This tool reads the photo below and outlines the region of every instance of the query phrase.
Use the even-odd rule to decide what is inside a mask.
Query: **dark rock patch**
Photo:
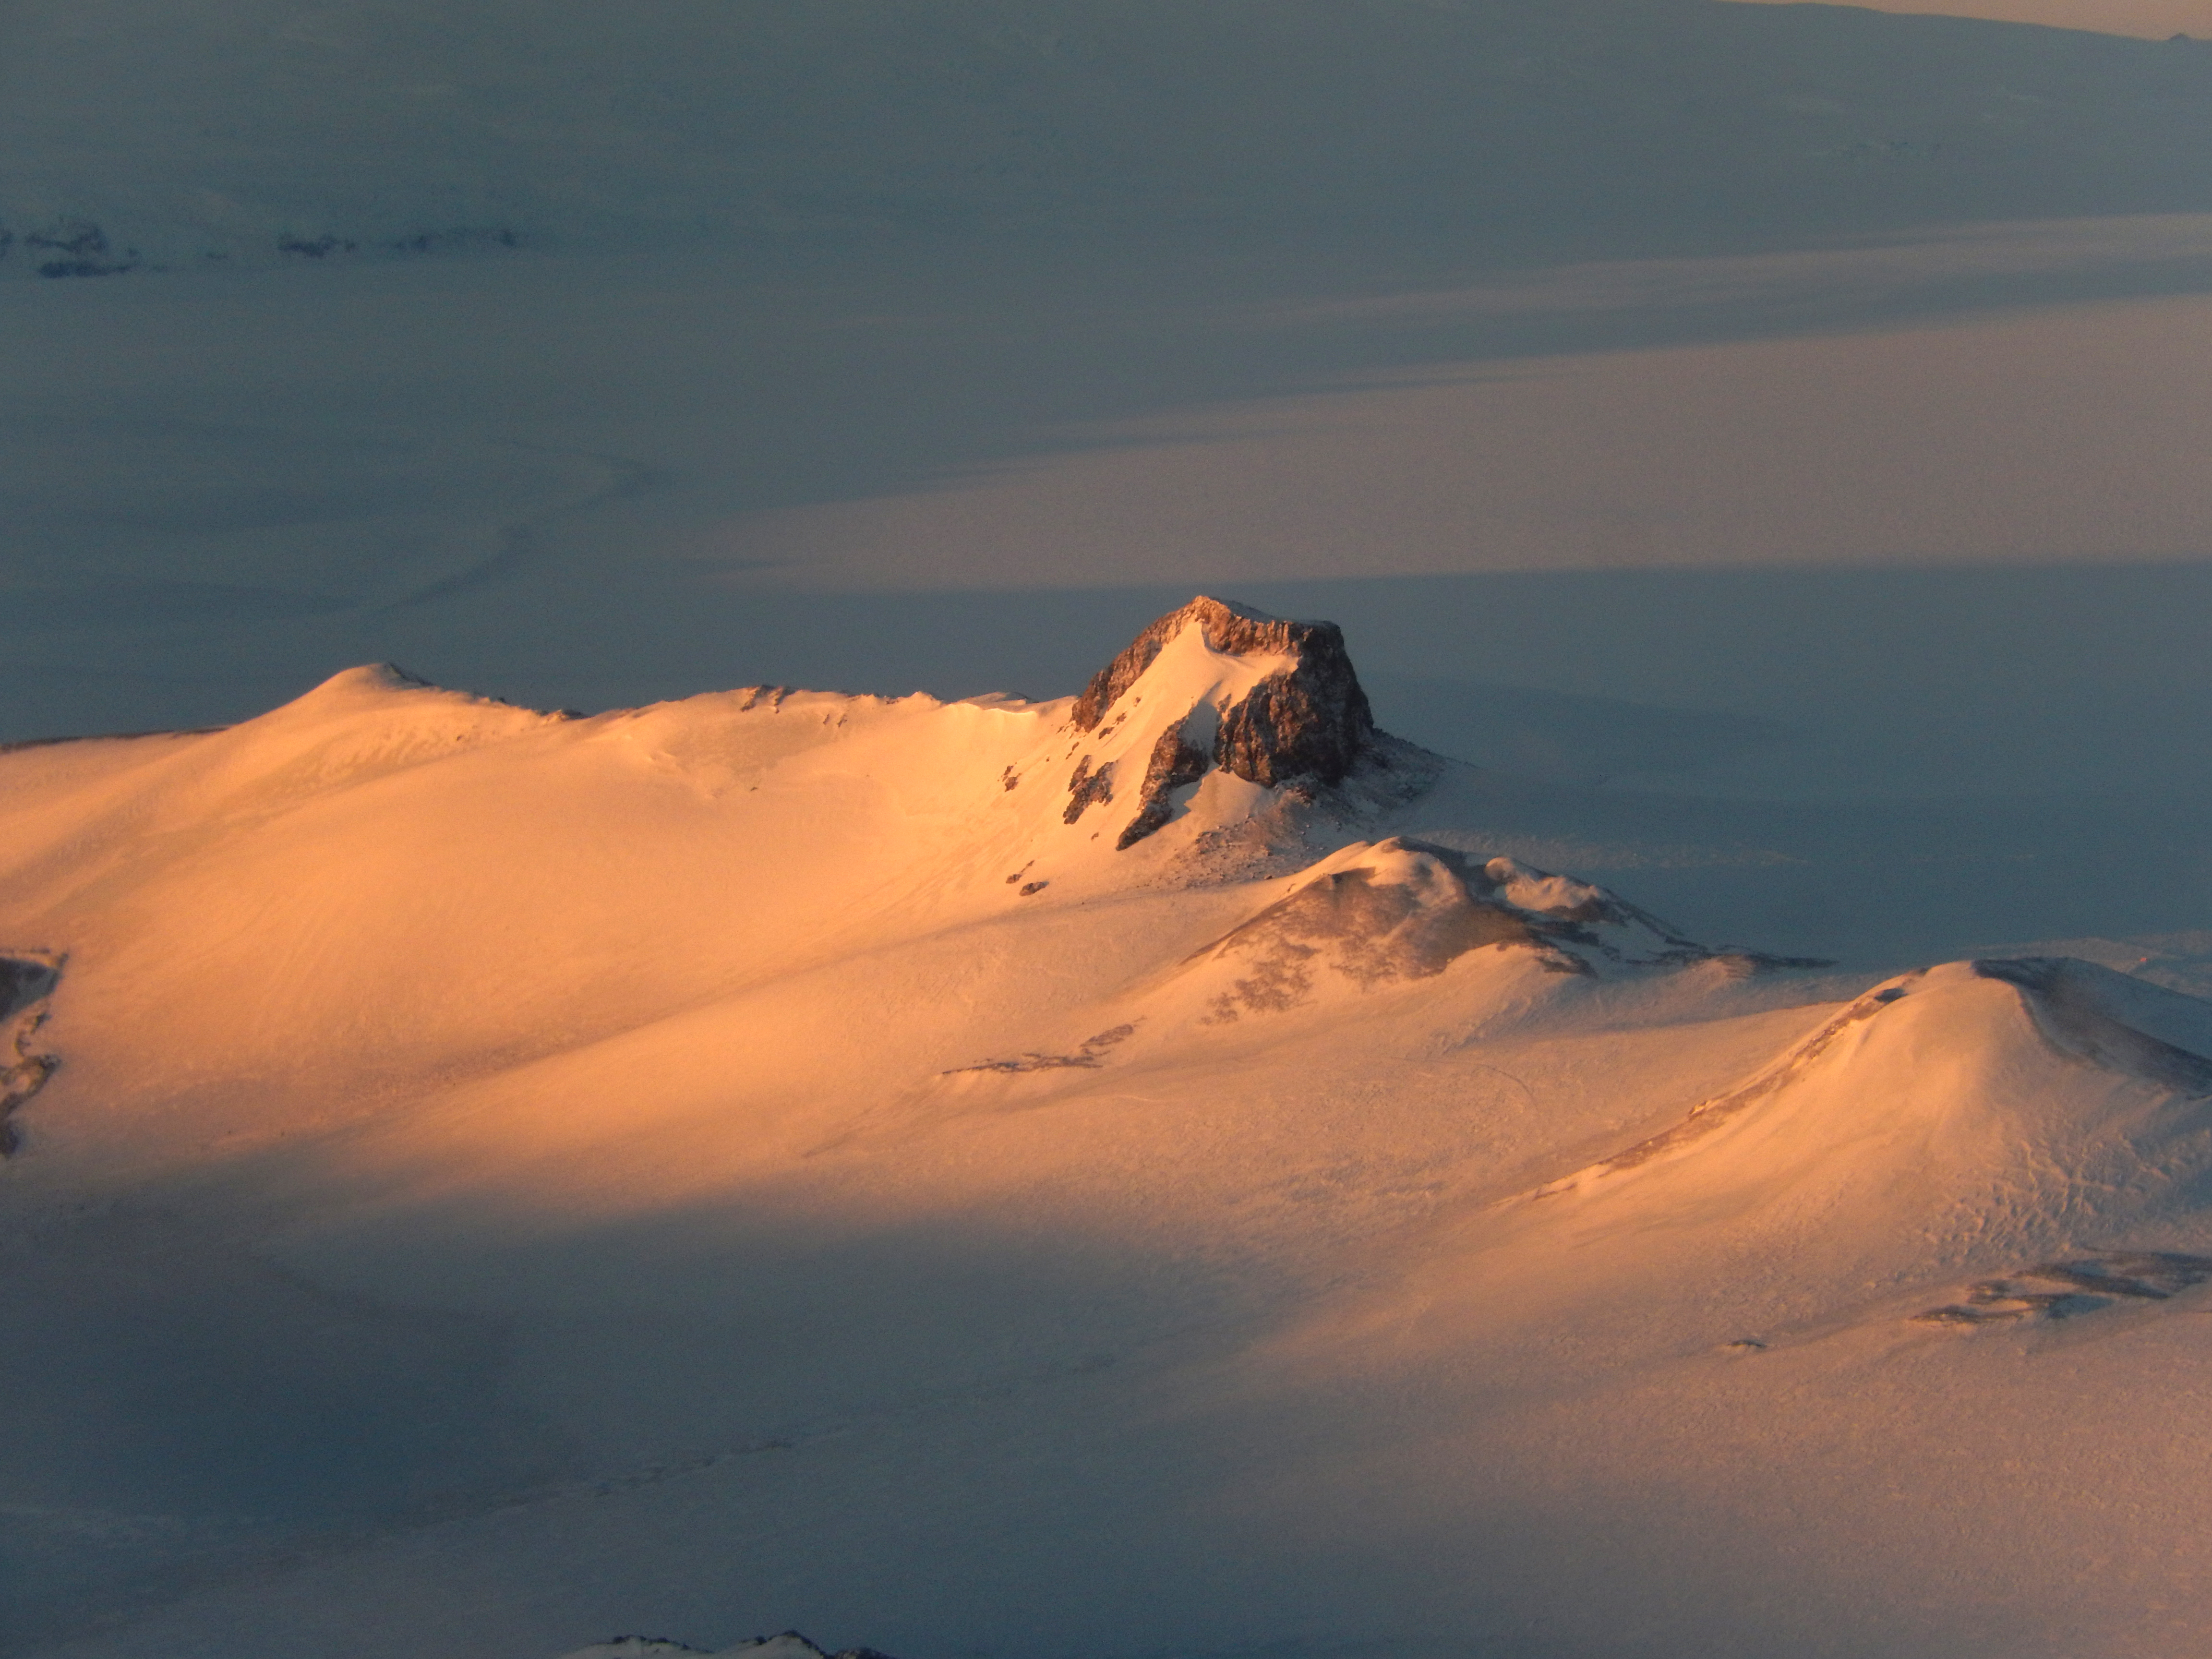
[[[1172,790],[1200,781],[1209,767],[1209,757],[1205,750],[1190,742],[1186,736],[1187,721],[1178,721],[1164,731],[1152,754],[1140,787],[1139,811],[1121,832],[1115,850],[1123,850],[1166,824],[1173,810],[1170,797]]]
[[[0,1047],[0,1158],[10,1156],[20,1143],[9,1121],[13,1113],[43,1088],[60,1063],[54,1055],[33,1052],[31,1041],[46,1018],[46,1004],[59,980],[61,958],[26,956],[0,957],[0,1019],[10,1022],[3,1048]]]
[[[988,1060],[948,1072],[945,1075],[980,1073],[1017,1074],[1061,1069],[1097,1069],[1103,1066],[1109,1051],[1134,1034],[1134,1024],[1124,1024],[1089,1037],[1072,1054],[1056,1054],[1033,1051],[1010,1058]]]
[[[1092,772],[1091,758],[1087,754],[1079,762],[1069,782],[1070,802],[1064,812],[1063,822],[1073,825],[1091,805],[1106,804],[1112,799],[1112,776],[1115,763],[1109,761]]]
[[[278,239],[276,246],[280,253],[316,260],[325,259],[335,253],[350,254],[358,251],[359,244],[354,240],[327,234],[316,237],[284,236]]]
[[[1267,678],[1223,714],[1214,758],[1231,775],[1267,787],[1306,781],[1327,787],[1342,781],[1376,731],[1369,702],[1342,648],[1341,636],[1334,624],[1303,624],[1328,631],[1321,643],[1334,647],[1302,653],[1296,668]]]
[[[2166,1252],[2105,1252],[2074,1259],[2047,1262],[1973,1285],[1961,1301],[1927,1310],[1911,1316],[1911,1322],[1949,1326],[1975,1326],[2023,1320],[2058,1320],[2130,1303],[2162,1301],[2212,1279],[2212,1258]]]
[[[27,254],[35,258],[44,253],[36,266],[39,276],[50,278],[94,276],[125,273],[137,268],[140,258],[135,247],[118,252],[112,249],[104,229],[97,222],[64,218],[41,230],[27,233],[23,239]]]
[[[1078,731],[1094,731],[1111,708],[1185,627],[1198,626],[1211,648],[1231,655],[1288,655],[1295,665],[1265,680],[1224,713],[1214,750],[1215,761],[1235,775],[1269,787],[1300,778],[1333,785],[1350,772],[1363,746],[1376,732],[1371,710],[1346,651],[1341,630],[1334,623],[1283,620],[1201,595],[1179,610],[1157,619],[1090,682],[1070,716]]]
[[[1070,714],[1075,731],[1111,732],[1127,710],[1108,720],[1109,714],[1183,629],[1198,627],[1210,648],[1224,654],[1288,658],[1291,665],[1263,679],[1220,714],[1209,752],[1192,734],[1189,716],[1162,735],[1149,762],[1136,815],[1117,843],[1123,849],[1159,830],[1170,818],[1169,792],[1200,780],[1210,765],[1264,787],[1328,788],[1345,781],[1383,740],[1335,623],[1279,619],[1205,595],[1153,622],[1088,684]],[[1080,767],[1070,789],[1077,794],[1088,773]],[[1081,805],[1072,805],[1068,822],[1080,815]]]

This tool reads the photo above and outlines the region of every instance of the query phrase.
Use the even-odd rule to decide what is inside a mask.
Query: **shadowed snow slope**
[[[220,8],[30,0],[9,8],[0,126],[0,218],[19,245],[0,270],[73,276],[254,259],[312,263],[566,241],[713,235],[744,243],[970,228],[1349,228],[1425,237],[1813,221],[1835,228],[2206,205],[2208,106],[2203,54],[2158,43],[1821,8],[1743,8],[1686,0],[1500,0],[1478,4],[1193,1],[1166,8],[1085,0],[940,0],[927,6],[667,0],[637,15],[569,0],[456,0],[433,13],[391,1],[305,10],[283,0],[236,0]]]
[[[794,1624],[916,1656],[1154,1654],[2120,1656],[2188,1650],[2212,1557],[2212,1466],[2169,1425],[2201,1398],[2212,1241],[2212,1006],[2115,972],[2049,957],[1954,963],[1882,981],[1695,941],[1621,895],[1538,866],[1504,783],[1376,732],[1338,632],[1201,598],[1156,622],[1076,700],[884,698],[758,687],[587,718],[541,714],[362,668],[228,731],[52,744],[0,754],[0,952],[19,1054],[56,1054],[0,1175],[0,1385],[15,1429],[0,1480],[0,1654],[621,1656],[728,1644]],[[2130,1576],[2082,1569],[2093,1553],[2155,1553]]]

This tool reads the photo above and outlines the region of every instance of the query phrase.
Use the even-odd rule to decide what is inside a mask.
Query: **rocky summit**
[[[1168,822],[1170,791],[1198,781],[1211,766],[1261,787],[1334,785],[1342,781],[1377,734],[1371,710],[1335,623],[1280,619],[1231,602],[1200,596],[1151,623],[1091,680],[1072,709],[1071,723],[1078,732],[1096,732],[1177,635],[1196,628],[1211,652],[1243,658],[1281,658],[1284,663],[1224,706],[1196,706],[1159,733],[1140,787],[1139,812],[1121,834],[1119,845],[1128,847]],[[1097,786],[1096,774],[1077,779],[1070,812],[1079,811]]]

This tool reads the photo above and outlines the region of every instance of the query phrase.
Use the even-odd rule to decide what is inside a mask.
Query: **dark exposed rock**
[[[2060,1319],[2125,1304],[2164,1301],[2212,1279],[2212,1259],[2168,1252],[2104,1252],[2094,1255],[2029,1267],[2006,1277],[1981,1281],[1972,1286],[1963,1300],[1911,1315],[1913,1323],[1968,1326],[2020,1320]]]
[[[282,253],[317,260],[324,259],[334,253],[350,254],[356,252],[359,245],[356,241],[326,234],[318,237],[283,236],[277,240],[276,247]]]
[[[94,222],[76,220],[61,220],[40,231],[27,234],[25,240],[27,248],[45,250],[75,258],[91,258],[108,254],[110,246],[103,229]]]
[[[1316,645],[1301,652],[1297,667],[1266,678],[1223,713],[1215,750],[1215,759],[1230,774],[1267,787],[1306,779],[1326,786],[1342,781],[1376,730],[1367,699],[1344,652],[1340,635],[1334,624],[1292,624],[1316,629]]]
[[[1125,849],[1167,823],[1173,807],[1170,798],[1171,790],[1200,781],[1209,766],[1206,750],[1190,742],[1186,735],[1187,720],[1177,721],[1163,732],[1150,758],[1139,793],[1139,810],[1117,840],[1116,850]]]
[[[52,962],[0,957],[0,1018],[9,1018],[50,994],[58,979],[58,969]]]
[[[1222,712],[1211,758],[1232,775],[1270,787],[1296,782],[1329,786],[1343,781],[1376,734],[1371,710],[1346,651],[1341,631],[1334,623],[1280,619],[1203,595],[1152,623],[1088,684],[1071,714],[1077,730],[1093,731],[1182,629],[1198,626],[1211,648],[1228,654],[1288,657],[1292,665],[1260,682],[1244,697]],[[1165,790],[1195,780],[1205,769],[1188,758],[1194,746],[1178,733],[1164,738],[1152,762],[1138,820],[1121,845],[1140,839],[1165,822]],[[1162,781],[1157,792],[1149,786],[1155,775]]]
[[[1111,781],[1115,763],[1109,761],[1101,765],[1095,773],[1091,770],[1091,757],[1086,754],[1079,763],[1069,784],[1071,800],[1064,813],[1064,823],[1073,824],[1091,805],[1105,804],[1112,799]]]
[[[1134,1024],[1122,1024],[1085,1040],[1072,1054],[1051,1054],[1032,1051],[1012,1058],[992,1059],[945,1073],[946,1076],[975,1073],[1019,1073],[1068,1069],[1100,1069],[1110,1051],[1134,1034]]]
[[[59,1065],[54,1055],[33,1053],[29,1044],[46,1016],[44,1005],[58,982],[60,959],[34,959],[0,957],[0,1020],[9,1023],[0,1036],[0,1158],[14,1152],[18,1140],[8,1120],[14,1110],[37,1094]]]
[[[25,234],[24,243],[27,253],[35,258],[41,251],[50,256],[35,266],[40,276],[51,278],[103,276],[126,272],[137,268],[138,256],[136,248],[114,252],[102,228],[89,221],[63,219],[41,230]]]
[[[1212,649],[1232,655],[1290,655],[1297,665],[1279,678],[1297,684],[1299,690],[1287,699],[1271,695],[1269,703],[1283,703],[1280,716],[1270,722],[1276,730],[1297,732],[1316,714],[1342,731],[1344,741],[1315,746],[1319,766],[1309,774],[1330,782],[1341,776],[1360,742],[1374,732],[1371,713],[1345,650],[1341,630],[1333,623],[1285,620],[1207,596],[1202,596],[1152,623],[1090,683],[1071,714],[1077,730],[1094,731],[1109,709],[1156,659],[1167,643],[1188,625],[1199,626]],[[1272,781],[1231,767],[1254,781]],[[1274,767],[1282,777],[1299,775]]]

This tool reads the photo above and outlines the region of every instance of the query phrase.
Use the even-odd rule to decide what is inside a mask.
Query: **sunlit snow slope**
[[[2202,1634],[2212,1499],[2196,1411],[2211,1337],[2212,1004],[2051,957],[1949,963],[1878,981],[1683,933],[1620,895],[1542,867],[1513,787],[1377,732],[1338,631],[1202,598],[1156,622],[1069,701],[885,699],[759,687],[592,717],[539,714],[361,668],[230,730],[33,746],[0,754],[0,937],[14,1152],[0,1175],[0,1372],[14,1436],[0,1478],[9,1655],[559,1655],[636,1631],[708,1648],[790,1627],[902,1654],[2166,1654]]]

